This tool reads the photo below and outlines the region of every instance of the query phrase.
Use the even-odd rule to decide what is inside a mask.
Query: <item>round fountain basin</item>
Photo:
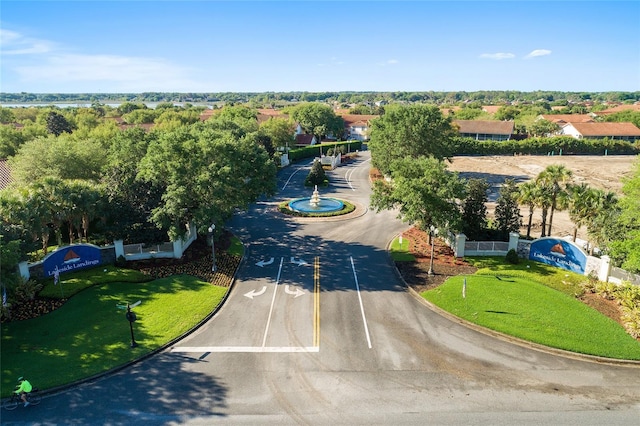
[[[296,199],[290,202],[289,206],[292,210],[305,213],[319,213],[339,211],[343,209],[344,205],[342,201],[332,198],[328,198],[320,197],[317,205],[311,203],[311,197],[305,197]]]

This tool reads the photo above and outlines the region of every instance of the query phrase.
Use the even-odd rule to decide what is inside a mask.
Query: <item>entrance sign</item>
[[[577,273],[584,274],[587,260],[587,256],[578,246],[567,241],[555,238],[547,237],[533,241],[530,247],[529,259],[548,264],[552,266],[563,268]]]
[[[101,265],[101,251],[99,247],[89,244],[77,244],[58,249],[47,256],[43,261],[44,277],[50,277],[61,273],[73,271],[96,266]]]

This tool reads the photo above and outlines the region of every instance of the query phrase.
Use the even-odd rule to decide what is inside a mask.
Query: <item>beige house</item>
[[[631,142],[640,141],[640,129],[633,124],[628,122],[584,123],[572,123],[565,123],[561,128],[560,134],[572,136],[577,139],[601,139],[606,138],[616,140],[623,140]]]
[[[344,114],[339,115],[344,120],[345,133],[345,137],[350,140],[355,140],[364,141],[369,139],[369,129],[371,120],[380,117],[377,115],[366,115]]]
[[[453,120],[453,122],[458,128],[459,135],[477,140],[489,140],[504,141],[510,139],[514,131],[514,121],[508,121],[474,120]]]
[[[537,119],[543,119],[557,124],[561,126],[567,123],[584,123],[588,122],[591,123],[596,122],[592,115],[588,114],[550,114],[548,115],[544,114],[538,116]]]

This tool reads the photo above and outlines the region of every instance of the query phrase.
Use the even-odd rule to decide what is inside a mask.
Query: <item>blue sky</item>
[[[49,93],[112,92],[225,92],[308,91],[472,91],[481,90],[640,91],[640,2],[636,1],[530,1],[446,1],[373,2],[365,1],[257,1],[56,1],[2,0],[0,7],[0,91]]]

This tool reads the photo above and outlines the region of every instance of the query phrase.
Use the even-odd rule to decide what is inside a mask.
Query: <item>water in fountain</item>
[[[333,212],[341,210],[344,206],[343,202],[334,198],[320,197],[316,185],[311,197],[307,197],[296,199],[290,202],[289,206],[292,210],[304,213]]]

